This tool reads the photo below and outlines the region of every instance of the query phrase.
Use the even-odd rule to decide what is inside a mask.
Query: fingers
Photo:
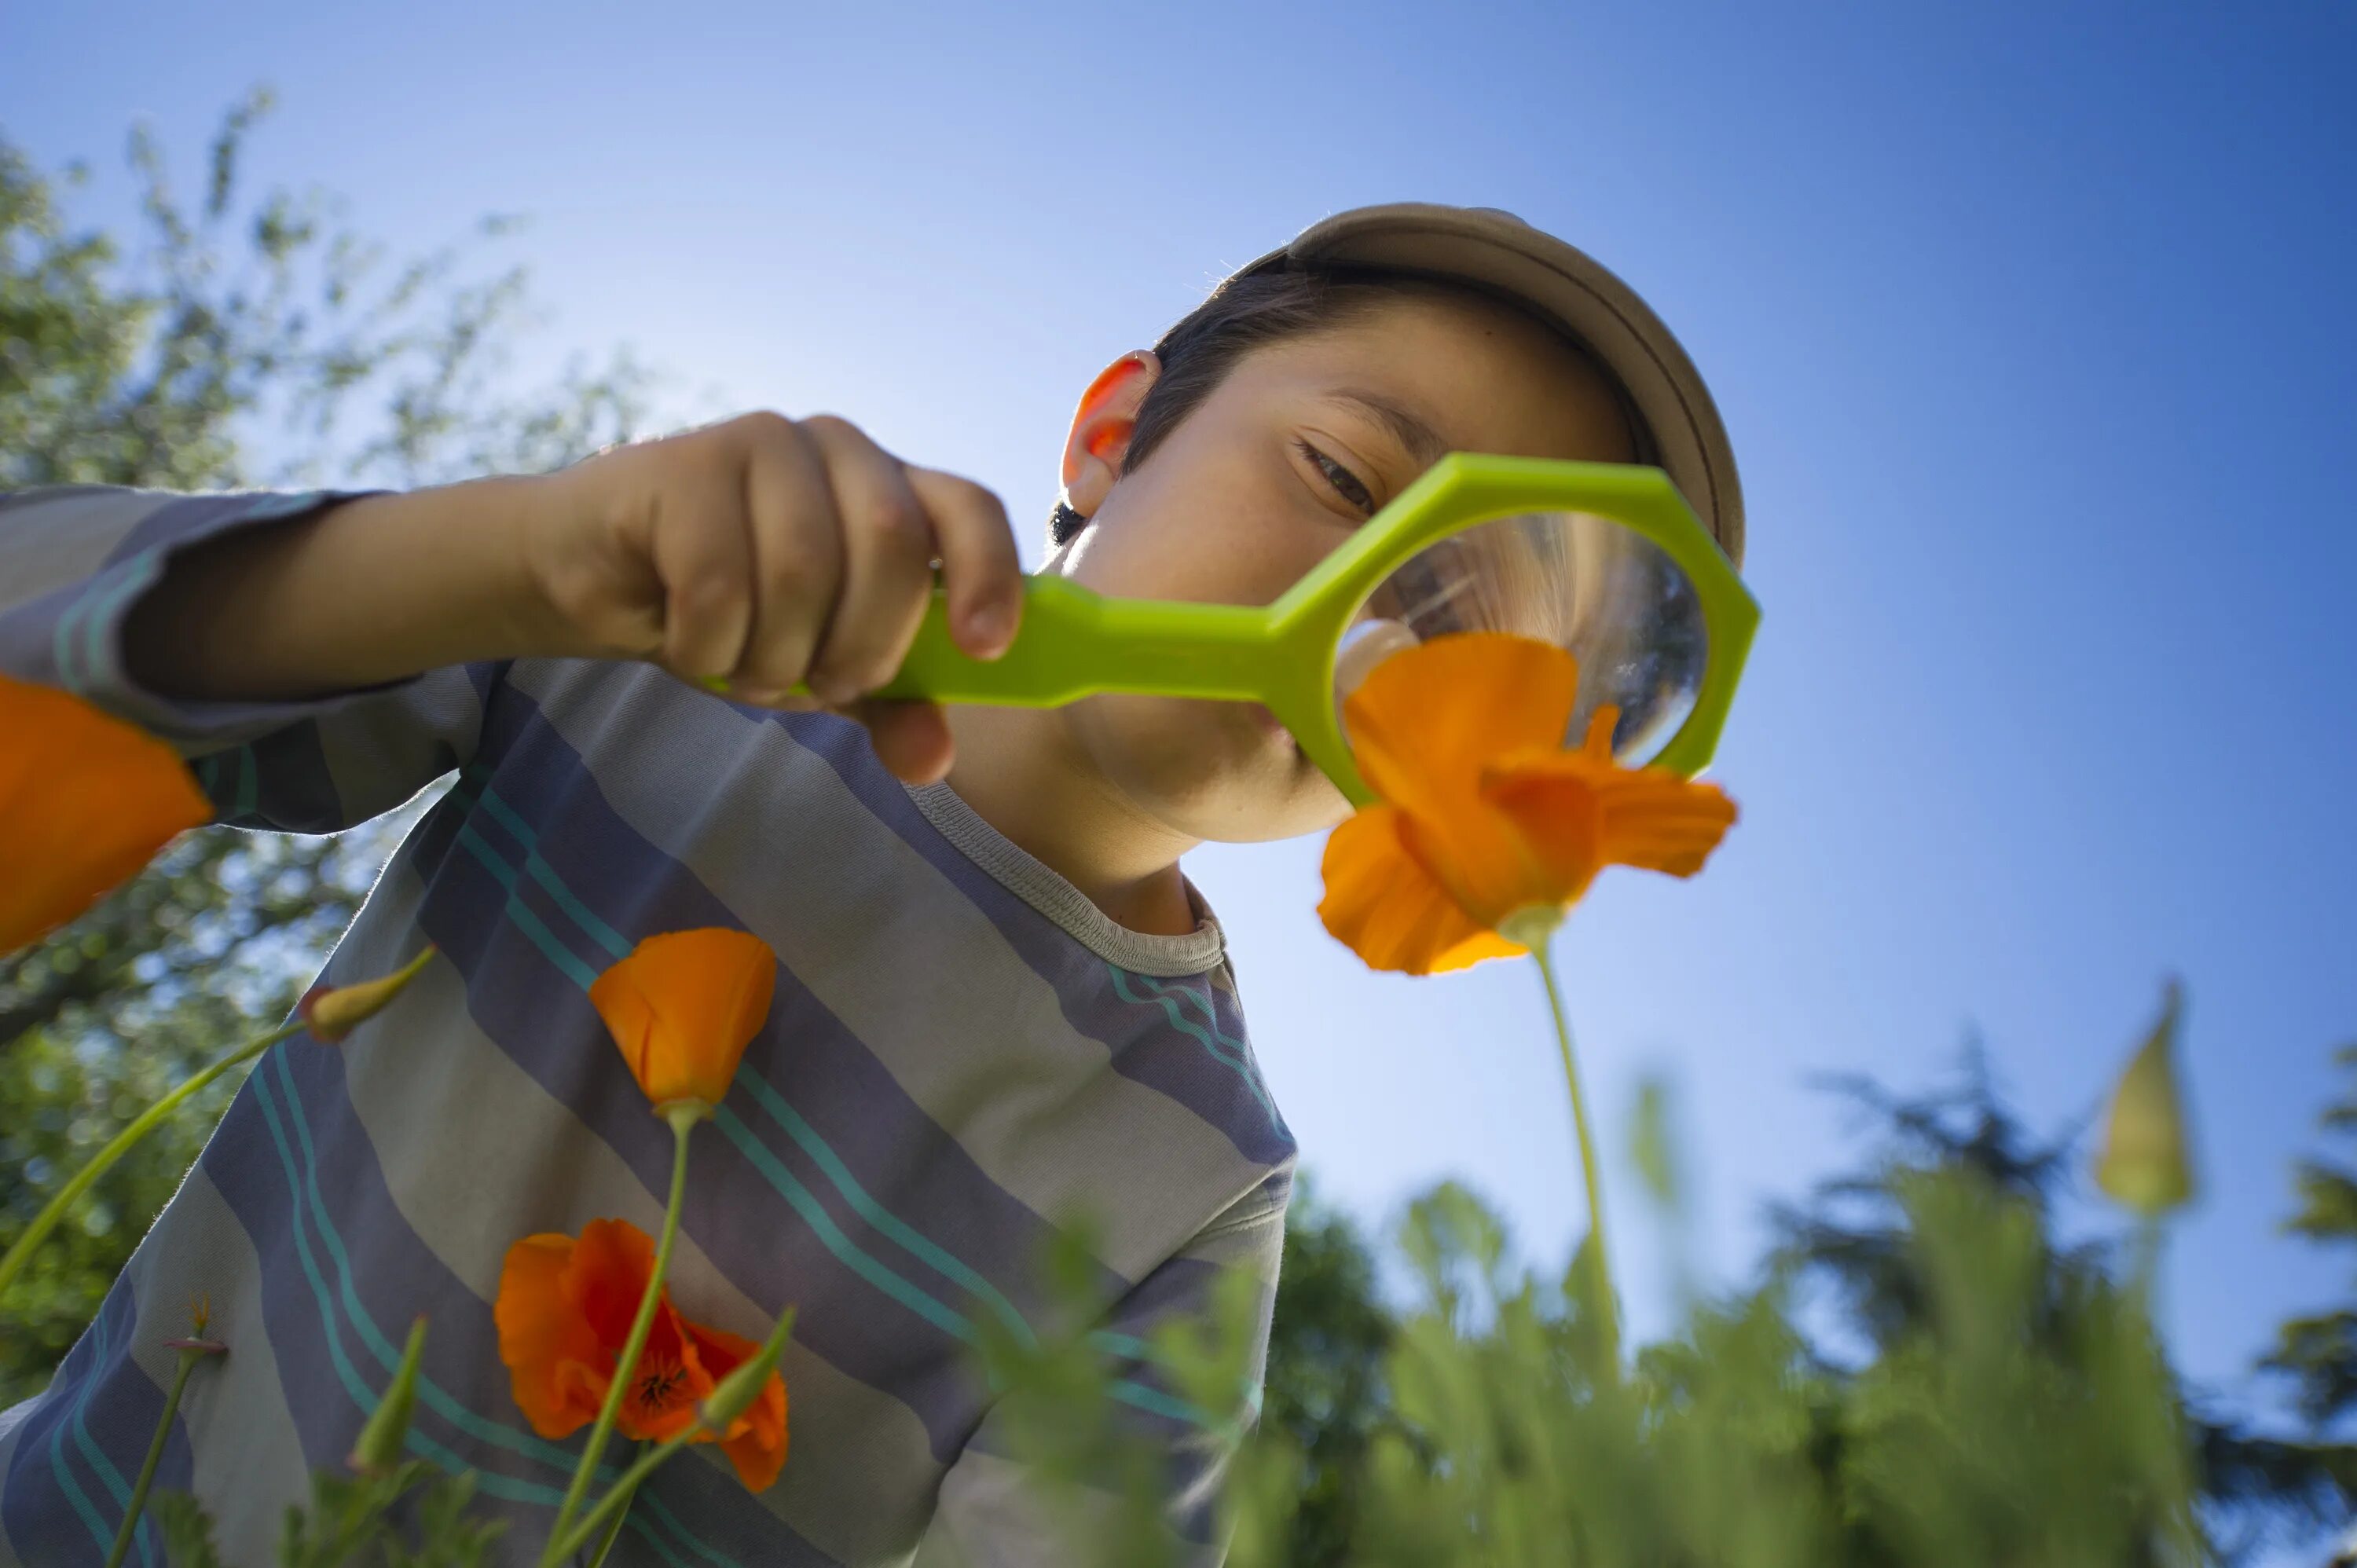
[[[825,630],[845,569],[845,519],[830,480],[826,456],[810,432],[780,415],[750,416],[743,482],[744,531],[749,542],[754,612],[740,660],[728,673],[731,684],[761,700],[784,693],[805,679]]]
[[[995,659],[1006,650],[1017,632],[1023,600],[1021,566],[1012,529],[1001,500],[986,488],[956,476],[911,467],[906,470],[909,483],[931,517],[947,597],[952,637],[965,652],[975,658]]]
[[[812,691],[831,703],[844,703],[889,681],[896,672],[925,610],[931,589],[935,541],[933,524],[901,464],[847,422],[822,414],[801,424],[823,453],[842,528],[842,575],[834,604],[807,676]]]
[[[905,466],[847,422],[826,414],[798,422],[756,413],[689,435],[648,514],[664,600],[662,664],[692,681],[716,676],[737,698],[784,709],[830,708],[866,725],[887,768],[910,783],[931,782],[946,773],[952,748],[945,717],[932,703],[864,700],[897,672],[933,596],[936,562],[945,588],[952,638],[971,656],[995,659],[1013,641],[1022,605],[1021,564],[1003,505],[987,489],[953,475]],[[788,695],[806,684],[811,698]]]
[[[690,679],[729,674],[737,666],[755,613],[751,542],[744,527],[731,525],[742,513],[735,473],[716,464],[694,471],[664,498],[664,504],[698,521],[696,526],[657,527],[651,531],[651,555],[663,595],[663,627],[660,662],[675,673]]]

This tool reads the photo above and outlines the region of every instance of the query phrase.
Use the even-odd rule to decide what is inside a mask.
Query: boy
[[[1318,832],[1346,815],[1341,797],[1265,714],[1245,704],[1104,696],[1056,711],[868,703],[897,667],[939,569],[960,646],[989,657],[1017,632],[1017,553],[998,500],[969,482],[899,461],[840,419],[757,416],[608,452],[560,473],[366,498],[36,491],[0,505],[0,670],[67,687],[182,746],[228,822],[327,832],[389,809],[455,768],[458,779],[403,844],[328,967],[337,983],[388,972],[432,940],[447,958],[340,1048],[294,1040],[264,1059],[47,1393],[0,1416],[0,1562],[99,1562],[156,1418],[189,1298],[206,1294],[229,1356],[193,1380],[158,1482],[201,1497],[231,1561],[260,1563],[307,1473],[345,1455],[414,1316],[433,1318],[415,1430],[443,1462],[479,1468],[509,1561],[532,1561],[577,1446],[538,1440],[511,1402],[490,1306],[511,1241],[609,1216],[658,1224],[671,1151],[583,994],[593,976],[647,934],[695,926],[742,926],[779,953],[777,997],[718,1125],[699,1136],[671,1290],[685,1316],[754,1337],[791,1301],[790,1455],[779,1484],[755,1498],[701,1450],[670,1465],[635,1502],[615,1563],[1046,1563],[1057,1556],[966,1356],[979,1322],[1043,1311],[1030,1270],[1051,1223],[1084,1207],[1096,1216],[1104,1330],[1142,1337],[1241,1270],[1273,1297],[1296,1148],[1257,1072],[1216,922],[1178,865],[1191,845]],[[1067,438],[1047,566],[1110,594],[1235,603],[1273,600],[1447,449],[1660,464],[1738,560],[1742,512],[1731,456],[1706,390],[1651,311],[1587,256],[1501,212],[1408,204],[1340,213],[1235,275],[1157,343],[1115,360],[1084,392]],[[1219,1444],[1132,1363],[1136,1419],[1171,1448],[1171,1525],[1213,1563]]]

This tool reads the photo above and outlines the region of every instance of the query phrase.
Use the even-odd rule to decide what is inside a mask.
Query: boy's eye
[[[1363,513],[1371,515],[1375,509],[1372,495],[1351,471],[1307,441],[1296,439],[1297,448],[1325,478],[1337,493],[1351,505]]]

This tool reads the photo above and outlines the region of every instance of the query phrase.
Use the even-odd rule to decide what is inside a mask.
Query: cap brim
[[[1241,269],[1238,276],[1286,269],[1366,268],[1432,277],[1498,295],[1554,323],[1583,345],[1620,384],[1655,446],[1653,457],[1700,516],[1729,559],[1740,565],[1744,551],[1744,510],[1731,446],[1707,387],[1675,338],[1632,290],[1591,256],[1500,209],[1398,202],[1335,213],[1303,231],[1291,244]]]

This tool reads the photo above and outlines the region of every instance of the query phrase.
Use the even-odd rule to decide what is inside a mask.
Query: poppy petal
[[[773,1370],[751,1406],[730,1425],[720,1444],[744,1486],[757,1494],[773,1486],[785,1460],[787,1445],[787,1400],[782,1377]],[[683,1319],[685,1331],[696,1346],[705,1366],[716,1381],[756,1354],[760,1348],[757,1342],[715,1328]]]
[[[181,759],[169,746],[61,690],[0,677],[0,863],[9,873],[0,883],[0,953],[24,947],[85,912],[113,887],[135,874],[176,834],[211,819],[214,812]]]
[[[510,1369],[513,1397],[539,1436],[558,1440],[595,1420],[607,1389],[607,1371],[613,1359],[565,1292],[563,1281],[576,1245],[571,1237],[540,1233],[517,1241],[507,1252],[494,1309],[500,1359]]]
[[[744,1052],[767,1018],[774,993],[777,959],[768,945],[748,932],[722,928],[661,934],[648,939],[598,977],[588,993],[644,1092],[655,1105],[676,1100],[699,1100],[715,1106],[724,1100]]]
[[[653,1267],[654,1244],[647,1233],[625,1220],[600,1219],[586,1224],[565,1274],[565,1287],[576,1308],[609,1352],[618,1352],[627,1340]]]
[[[1423,974],[1468,966],[1488,957],[1518,955],[1525,950],[1478,924],[1409,849],[1403,837],[1407,819],[1393,807],[1379,805],[1362,810],[1329,834],[1320,866],[1326,890],[1318,910],[1328,929],[1377,970]]]
[[[1443,636],[1383,660],[1344,702],[1345,725],[1354,758],[1369,784],[1385,800],[1427,821],[1441,822],[1464,811],[1483,763],[1512,751],[1561,746],[1576,699],[1579,672],[1574,656],[1554,644],[1503,633],[1478,632]]]
[[[1716,785],[1697,783],[1660,768],[1627,769],[1576,753],[1525,753],[1502,759],[1484,772],[1484,800],[1516,822],[1526,838],[1555,865],[1571,871],[1573,855],[1585,855],[1593,871],[1616,863],[1686,877],[1697,873],[1737,818],[1736,804]]]
[[[773,1371],[744,1419],[744,1432],[723,1441],[722,1448],[747,1490],[759,1495],[775,1484],[788,1454],[788,1402],[782,1378]]]

